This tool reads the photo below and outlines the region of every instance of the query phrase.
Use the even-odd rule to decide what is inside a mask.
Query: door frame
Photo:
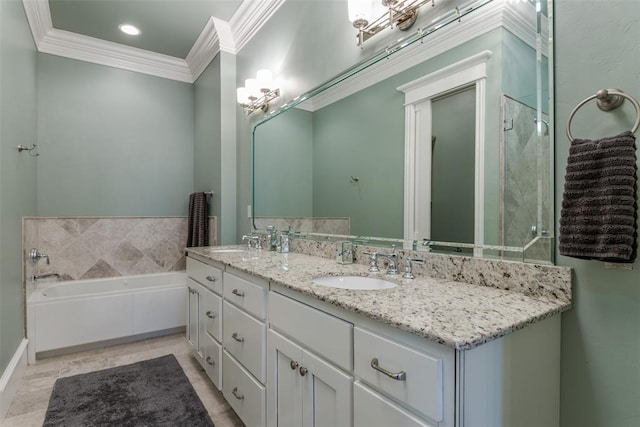
[[[486,64],[492,53],[488,49],[396,88],[405,94],[405,150],[404,173],[404,239],[408,242],[418,240],[420,236],[431,236],[431,185],[432,151],[431,146],[432,132],[431,109],[432,100],[462,87],[474,85],[476,98],[475,131],[474,241],[474,245],[482,245],[484,241],[484,182],[486,99]],[[476,248],[473,255],[481,255],[481,249]],[[428,141],[430,144],[420,144],[420,141]]]

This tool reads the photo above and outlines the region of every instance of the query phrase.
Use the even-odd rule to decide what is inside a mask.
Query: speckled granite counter
[[[240,252],[211,252],[225,248],[221,247],[210,248],[188,248],[190,253],[225,264],[238,270],[313,297],[349,311],[360,314],[439,343],[458,349],[469,349],[571,308],[570,288],[571,274],[569,269],[549,266],[531,266],[530,286],[522,286],[536,291],[525,292],[424,276],[413,279],[403,279],[399,276],[390,276],[383,273],[368,273],[367,266],[358,264],[341,265],[330,259],[294,253],[285,254],[253,249]],[[312,279],[328,275],[354,275],[379,277],[398,283],[396,288],[371,291],[339,289],[313,284]],[[554,289],[539,292],[545,281]],[[521,272],[522,267],[517,263],[510,263]],[[510,275],[506,270],[502,273],[507,281]],[[232,248],[246,249],[245,245]]]

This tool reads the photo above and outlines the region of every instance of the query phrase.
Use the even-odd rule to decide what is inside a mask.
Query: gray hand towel
[[[208,213],[207,195],[203,192],[193,193],[189,197],[188,220],[188,228],[187,247],[196,247],[209,246]]]
[[[635,137],[628,131],[615,136],[596,140],[574,139],[571,144],[566,172],[560,222],[560,254],[577,258],[629,263],[635,260],[637,248],[637,171]]]

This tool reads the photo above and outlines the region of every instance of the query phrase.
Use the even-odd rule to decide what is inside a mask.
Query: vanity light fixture
[[[408,30],[415,22],[418,15],[418,9],[426,3],[430,3],[435,7],[435,0],[348,0],[348,9],[349,19],[358,31],[358,41],[357,45],[362,48],[365,41],[386,28],[394,29],[394,26],[402,30]]]
[[[141,30],[137,27],[133,25],[129,24],[120,24],[119,27],[120,31],[128,35],[135,36],[137,36],[141,34]]]
[[[280,95],[280,89],[274,86],[273,73],[269,70],[264,69],[257,72],[257,78],[245,79],[245,86],[237,88],[237,101],[243,108],[246,114],[248,115],[257,110],[268,111],[269,103]]]

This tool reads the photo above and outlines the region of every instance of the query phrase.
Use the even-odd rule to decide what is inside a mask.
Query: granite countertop
[[[456,349],[469,349],[571,308],[571,301],[547,295],[529,296],[519,292],[449,280],[418,276],[414,279],[402,279],[401,275],[389,276],[383,270],[379,273],[368,273],[367,266],[358,264],[340,265],[334,260],[295,253],[284,254],[265,250],[249,249],[245,246],[187,248],[188,252],[219,262],[251,275],[261,278],[352,312],[357,313],[428,339]],[[312,283],[312,279],[329,275],[352,275],[377,277],[398,283],[398,287],[382,290],[349,290],[328,287]],[[218,249],[243,249],[243,252],[214,252]]]

